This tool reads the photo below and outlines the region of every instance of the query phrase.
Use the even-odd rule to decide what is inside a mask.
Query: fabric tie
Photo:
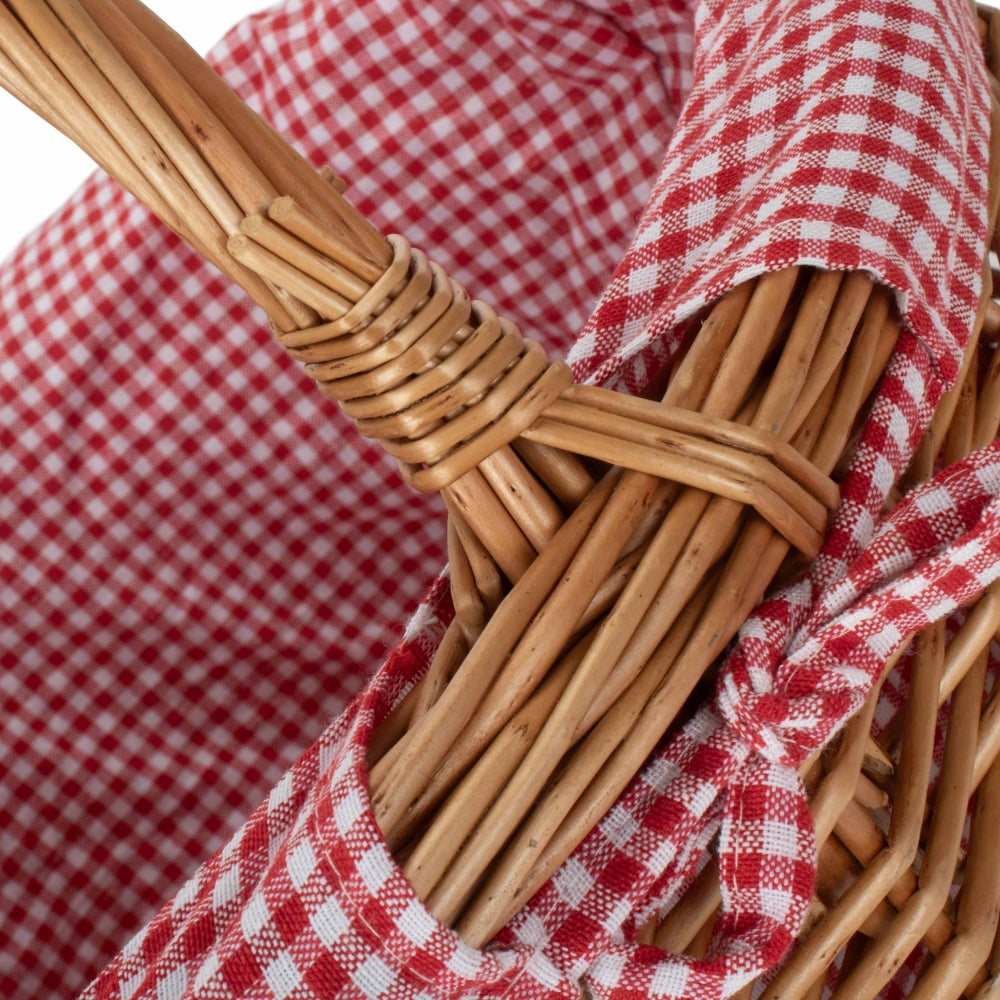
[[[815,876],[815,837],[799,767],[860,707],[893,650],[910,635],[963,605],[1000,575],[1000,445],[993,444],[909,494],[889,515],[833,593],[854,593],[853,601],[810,602],[810,581],[798,583],[765,603],[746,624],[719,677],[714,702],[701,710],[671,744],[666,754],[670,779],[647,816],[667,815],[674,828],[660,832],[677,848],[658,880],[651,876],[630,901],[638,910],[668,884],[673,895],[695,875],[700,858],[690,845],[707,845],[716,835],[723,907],[706,960],[700,961],[606,939],[584,975],[595,996],[725,998],[780,960],[794,939],[812,899]],[[690,793],[689,774],[700,763],[698,805],[676,801]],[[873,577],[872,564],[893,568]]]

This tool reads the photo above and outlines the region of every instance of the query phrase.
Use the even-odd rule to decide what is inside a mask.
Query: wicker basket
[[[565,860],[685,714],[740,626],[774,579],[789,580],[818,550],[839,494],[833,479],[900,333],[889,296],[866,276],[790,268],[741,285],[711,308],[657,402],[573,384],[570,373],[399,237],[384,238],[348,204],[337,179],[315,172],[234,96],[181,41],[134,0],[53,0],[0,16],[0,75],[5,86],[77,142],[266,310],[281,344],[366,435],[380,440],[418,490],[440,490],[450,515],[448,542],[455,617],[425,678],[403,699],[377,734],[370,753],[372,802],[387,841],[433,912],[477,946],[489,941]],[[991,996],[999,959],[1000,871],[992,857],[990,829],[1000,806],[996,693],[982,703],[989,646],[1000,624],[1000,592],[994,587],[957,623],[935,622],[902,658],[907,674],[897,718],[873,723],[876,693],[828,751],[810,758],[804,770],[821,847],[819,894],[798,950],[766,988],[767,997],[818,997],[838,953],[838,996],[873,996],[917,947],[928,955],[917,996]],[[907,480],[910,486],[994,439],[1000,420],[997,380],[1000,316],[988,267],[983,300],[959,388],[946,397]],[[704,954],[721,897],[711,864],[679,902],[647,925],[640,939],[671,951]],[[927,807],[935,738],[945,744],[937,794]],[[1000,39],[997,15],[982,14],[983,39]],[[993,163],[991,212],[996,217],[999,163]],[[969,800],[977,802],[966,844],[962,840]]]

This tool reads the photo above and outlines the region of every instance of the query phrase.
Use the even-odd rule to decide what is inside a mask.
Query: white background
[[[0,89],[0,185],[7,193],[0,222],[0,258],[5,258],[22,236],[43,220],[70,195],[93,169],[91,161],[68,140]],[[206,52],[236,22],[249,13],[270,7],[275,0],[144,0],[145,4],[161,16],[199,51]]]

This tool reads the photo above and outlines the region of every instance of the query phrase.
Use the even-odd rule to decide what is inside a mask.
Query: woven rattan
[[[476,945],[489,941],[581,841],[671,729],[771,580],[791,578],[818,549],[838,494],[833,480],[900,332],[888,293],[866,276],[789,268],[739,286],[702,317],[659,402],[571,384],[570,373],[398,236],[383,239],[342,197],[339,181],[314,171],[234,96],[175,35],[133,0],[14,0],[0,7],[0,78],[6,87],[70,136],[265,308],[282,346],[367,435],[380,440],[418,490],[440,489],[450,516],[448,543],[455,617],[424,680],[406,696],[372,742],[370,784],[373,806],[387,840],[431,910]],[[821,848],[820,893],[801,947],[767,988],[769,997],[815,996],[836,954],[847,948],[838,996],[873,996],[922,939],[932,955],[919,996],[993,995],[1000,880],[990,854],[1000,780],[997,695],[982,704],[985,651],[1000,624],[1000,599],[990,591],[950,637],[941,622],[916,639],[907,707],[890,727],[870,737],[873,703],[807,771]],[[945,400],[909,478],[913,484],[996,436],[1000,415],[996,340],[1000,327],[988,267],[986,289],[961,386]],[[649,941],[675,951],[705,949],[719,899],[711,866],[679,905],[645,933]],[[950,702],[939,791],[926,806],[939,707]],[[982,22],[988,43],[1000,38],[1000,24],[992,14]],[[968,803],[977,798],[967,848],[961,846]]]

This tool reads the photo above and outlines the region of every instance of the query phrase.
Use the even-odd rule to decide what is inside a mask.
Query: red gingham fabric
[[[902,340],[848,476],[835,524],[806,584],[769,602],[745,627],[717,693],[491,948],[478,953],[432,920],[389,859],[365,801],[364,747],[372,727],[424,666],[440,626],[441,583],[385,666],[283,779],[279,772],[380,662],[393,624],[405,620],[443,554],[435,502],[407,494],[384,459],[357,438],[280,358],[238,296],[107,183],[95,181],[7,265],[4,275],[4,578],[0,831],[5,881],[0,892],[0,981],[11,996],[66,995],[273,784],[268,798],[97,978],[88,998],[578,996],[581,976],[595,995],[724,996],[782,954],[812,888],[811,832],[794,766],[857,705],[893,640],[970,598],[998,573],[1000,457],[993,448],[940,477],[879,524],[880,508],[956,369],[980,289],[987,112],[976,34],[965,3],[614,3],[372,3],[292,2],[237,29],[215,55],[226,77],[310,155],[348,177],[359,207],[385,230],[400,230],[554,352],[571,352],[579,377],[637,388],[669,358],[685,319],[736,281],[794,262],[870,270],[895,289],[911,330]],[[631,944],[636,919],[675,898],[717,832],[728,907],[712,957],[696,964]]]

